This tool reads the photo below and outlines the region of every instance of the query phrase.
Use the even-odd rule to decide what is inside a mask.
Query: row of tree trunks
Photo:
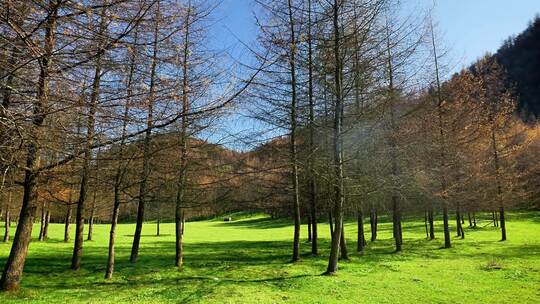
[[[493,225],[495,227],[499,227],[499,216],[497,212],[496,211],[492,211],[491,213]]]
[[[50,210],[47,203],[43,203],[42,206],[41,224],[40,229],[39,238],[38,236],[39,241],[43,241],[47,239],[48,237],[48,231],[50,219]]]

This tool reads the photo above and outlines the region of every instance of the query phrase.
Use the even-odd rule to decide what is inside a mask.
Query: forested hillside
[[[528,28],[515,37],[509,38],[497,52],[494,56],[505,70],[508,78],[507,82],[507,86],[514,89],[514,93],[518,98],[518,109],[523,118],[530,120],[538,119],[540,116],[540,18],[538,15],[530,24]]]

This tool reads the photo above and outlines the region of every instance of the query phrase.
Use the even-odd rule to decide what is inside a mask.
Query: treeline
[[[312,255],[318,255],[318,232],[321,221],[328,222],[333,236],[327,274],[336,273],[339,257],[347,259],[348,251],[343,228],[344,217],[355,217],[358,222],[357,250],[362,251],[367,243],[362,224],[369,218],[372,241],[376,240],[378,216],[384,213],[391,214],[396,251],[402,251],[402,216],[408,214],[425,217],[427,239],[434,239],[440,232],[446,248],[452,247],[451,235],[454,228],[458,236],[465,237],[464,218],[468,216],[472,225],[477,212],[488,212],[501,229],[501,240],[507,240],[505,210],[516,207],[523,208],[538,207],[538,163],[540,139],[537,126],[524,124],[517,116],[517,104],[505,70],[492,55],[479,60],[473,67],[448,78],[447,52],[437,36],[436,25],[428,12],[416,11],[414,15],[405,16],[397,1],[380,0],[366,1],[263,1],[259,2],[260,54],[268,53],[272,64],[263,70],[250,92],[257,103],[251,107],[252,115],[269,126],[269,130],[285,130],[286,135],[257,148],[250,161],[263,168],[249,182],[254,194],[273,198],[260,205],[275,216],[292,216],[295,224],[292,252],[292,261],[300,259],[300,225],[307,222]],[[443,231],[435,231],[434,222],[439,215],[444,225]]]

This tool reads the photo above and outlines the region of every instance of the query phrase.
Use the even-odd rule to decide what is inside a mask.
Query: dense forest
[[[507,80],[507,87],[512,89],[518,101],[518,109],[524,118],[533,121],[540,116],[540,90],[538,84],[540,81],[540,74],[539,70],[540,66],[540,16],[536,16],[527,29],[515,37],[510,37],[496,53],[494,56],[499,64],[505,69]]]
[[[452,75],[444,44],[430,10],[405,16],[398,0],[324,1],[309,0],[255,1],[258,36],[254,45],[244,45],[249,58],[243,62],[209,46],[209,31],[216,3],[208,0],[88,0],[84,1],[42,0],[38,1],[6,1],[0,4],[0,131],[0,215],[5,223],[3,242],[12,242],[0,283],[1,291],[18,290],[31,242],[47,242],[50,224],[64,224],[64,243],[74,243],[70,269],[85,267],[83,252],[96,224],[109,226],[105,278],[112,279],[115,269],[115,243],[126,236],[115,233],[120,223],[134,224],[129,261],[138,262],[143,225],[155,221],[159,236],[161,223],[174,223],[174,259],[169,263],[183,270],[185,223],[240,211],[265,213],[274,218],[285,218],[295,225],[291,235],[290,258],[295,263],[305,253],[320,255],[320,229],[331,231],[330,250],[325,274],[336,274],[339,263],[354,251],[361,252],[378,238],[379,218],[389,216],[395,253],[403,250],[404,221],[414,216],[422,219],[427,240],[442,238],[444,248],[452,248],[454,233],[464,240],[467,226],[475,227],[478,214],[488,214],[502,241],[514,237],[507,227],[507,211],[540,209],[540,128],[536,122],[540,114],[540,18],[536,18],[523,33],[508,40],[496,54],[483,56],[469,68]],[[245,132],[231,131],[226,121],[243,114],[261,127]],[[353,220],[358,228],[353,251],[347,247],[345,222]],[[301,242],[303,224],[307,224],[308,244]],[[40,230],[38,239],[32,239],[32,229]]]

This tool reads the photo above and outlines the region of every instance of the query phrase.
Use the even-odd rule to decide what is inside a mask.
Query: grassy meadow
[[[540,303],[540,213],[513,213],[508,216],[508,242],[499,242],[500,231],[488,224],[486,217],[475,230],[466,226],[466,238],[462,240],[453,236],[453,249],[440,249],[443,240],[440,221],[435,241],[426,241],[423,222],[408,218],[404,224],[404,240],[403,253],[393,253],[390,222],[379,224],[379,239],[373,243],[369,242],[363,255],[356,252],[356,224],[350,221],[345,227],[351,261],[341,261],[338,276],[320,276],[326,268],[330,237],[327,224],[320,224],[321,240],[319,257],[310,257],[308,243],[303,241],[301,249],[305,254],[299,263],[289,263],[292,244],[292,226],[290,221],[274,220],[262,215],[247,216],[232,222],[224,222],[219,219],[187,223],[185,235],[185,269],[180,273],[174,266],[174,224],[161,224],[161,236],[155,236],[156,223],[145,223],[138,263],[132,264],[128,262],[134,224],[121,224],[118,229],[117,258],[114,279],[110,281],[104,279],[107,251],[109,225],[95,225],[94,241],[85,242],[82,270],[75,272],[69,270],[73,243],[63,243],[63,224],[51,224],[48,241],[38,243],[39,224],[34,228],[34,240],[31,244],[20,291],[8,294],[0,293],[0,303],[278,303]],[[0,263],[3,267],[12,244],[0,243]],[[366,223],[366,237],[369,237],[369,227]],[[305,240],[306,229],[304,225],[302,233]],[[72,224],[71,231],[73,238],[74,228]]]

